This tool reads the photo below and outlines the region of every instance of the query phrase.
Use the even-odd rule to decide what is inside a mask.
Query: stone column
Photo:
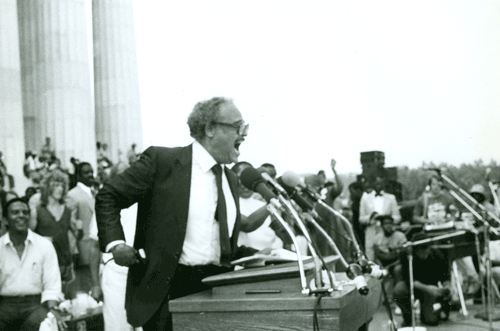
[[[92,5],[93,23],[94,59],[94,73],[96,124],[96,133],[97,141],[108,144],[111,158],[115,163],[118,159],[119,150],[125,155],[132,143],[136,143],[138,151],[142,151],[142,123],[140,105],[140,98],[134,24],[133,5],[133,0],[93,0]]]
[[[21,85],[21,75],[18,32],[17,9],[16,0],[0,0],[0,150],[3,154],[3,162],[6,166],[9,174],[13,175],[15,182],[15,190],[20,196],[24,195],[24,188],[21,184],[23,177],[23,168],[25,148],[24,143],[23,120]],[[5,188],[9,187],[7,182]]]
[[[24,0],[18,2],[19,29],[21,56],[21,67],[23,94],[23,106],[25,121],[25,136],[27,149],[39,152],[46,138],[51,136],[53,146],[63,166],[68,166],[70,157],[74,157],[92,164],[96,164],[95,127],[95,116],[92,100],[93,96],[92,89],[90,60],[87,36],[87,22],[85,0]]]

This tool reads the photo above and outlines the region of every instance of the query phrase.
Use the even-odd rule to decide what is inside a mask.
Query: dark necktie
[[[227,214],[226,203],[224,194],[222,186],[222,170],[221,165],[217,164],[212,167],[214,174],[215,172],[218,195],[216,213],[216,219],[219,223],[220,241],[221,254],[220,261],[221,265],[226,266],[230,266],[231,256],[231,246],[229,236],[228,226],[227,221]]]

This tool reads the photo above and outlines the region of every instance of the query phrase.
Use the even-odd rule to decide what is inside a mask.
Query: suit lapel
[[[185,229],[187,225],[190,199],[191,178],[192,166],[192,145],[190,145],[180,150],[174,162],[171,173],[175,189],[175,194],[173,195],[176,217],[180,226],[180,229]]]

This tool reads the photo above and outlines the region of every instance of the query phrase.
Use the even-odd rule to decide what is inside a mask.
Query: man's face
[[[9,231],[18,232],[27,232],[30,214],[28,205],[23,202],[18,201],[13,203],[8,207],[7,216],[7,220],[9,227]]]
[[[217,122],[224,124],[215,124],[214,133],[208,143],[210,148],[209,152],[219,164],[223,164],[236,163],[240,154],[239,150],[240,144],[245,140],[246,132],[243,136],[238,134],[238,126],[244,123],[242,116],[239,110],[235,107],[233,103],[228,102],[221,105]]]
[[[395,230],[394,229],[394,225],[392,221],[390,221],[384,220],[382,224],[383,231],[386,236],[389,236],[393,234]]]
[[[479,203],[480,203],[484,202],[485,198],[481,193],[474,192],[474,193],[469,194]]]
[[[422,260],[426,260],[430,254],[431,250],[431,246],[426,245],[422,245],[420,246],[416,246],[414,251],[416,256],[420,259]]]
[[[79,180],[80,182],[89,187],[91,187],[94,183],[93,168],[89,165],[84,165],[81,169]]]
[[[384,184],[384,179],[380,177],[377,177],[375,180],[374,184],[374,188],[376,192],[379,192],[383,190]]]
[[[433,177],[431,180],[430,188],[433,193],[439,193],[441,191],[441,187],[442,187],[441,183],[438,179]]]

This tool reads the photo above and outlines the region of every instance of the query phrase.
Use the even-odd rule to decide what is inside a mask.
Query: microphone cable
[[[323,297],[328,295],[328,293],[322,293],[318,295],[318,296],[315,303],[313,313],[313,331],[320,331],[318,316],[317,316],[319,308],[320,302]]]

